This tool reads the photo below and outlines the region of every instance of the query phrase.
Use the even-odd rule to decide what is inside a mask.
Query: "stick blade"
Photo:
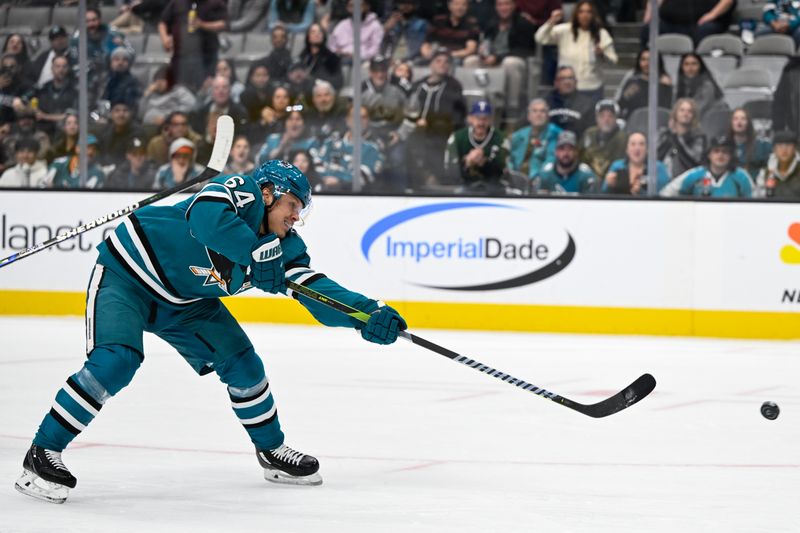
[[[227,162],[232,144],[235,130],[233,120],[229,115],[222,115],[217,119],[216,134],[212,152],[207,167],[214,170],[218,173],[222,171]]]
[[[651,374],[645,373],[628,386],[616,394],[600,402],[589,405],[575,404],[570,407],[586,415],[596,418],[602,418],[611,415],[627,408],[637,403],[651,393],[654,389],[656,385],[656,380]]]

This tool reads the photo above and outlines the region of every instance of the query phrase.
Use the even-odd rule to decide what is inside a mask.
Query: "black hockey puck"
[[[775,420],[779,416],[780,410],[777,404],[771,401],[767,401],[762,404],[761,409],[761,414],[766,418],[770,420]]]

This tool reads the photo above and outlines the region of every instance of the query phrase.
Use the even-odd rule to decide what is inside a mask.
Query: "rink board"
[[[397,305],[415,327],[500,330],[783,338],[800,337],[800,206],[791,204],[553,199],[347,197],[318,196],[307,224],[298,229],[308,245],[313,267],[346,286]],[[110,229],[109,225],[0,270],[0,315],[49,315],[82,314],[85,286],[95,255],[94,247]],[[140,199],[140,194],[6,191],[0,197],[0,254],[4,257],[76,225]],[[311,324],[312,318],[292,300],[251,293],[224,300],[241,320]]]

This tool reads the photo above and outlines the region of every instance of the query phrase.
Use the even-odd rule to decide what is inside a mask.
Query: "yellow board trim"
[[[800,339],[800,311],[795,313],[669,309],[523,305],[507,304],[445,303],[423,302],[389,302],[416,328],[466,329],[471,330],[603,334],[690,336],[762,339]],[[0,290],[0,315],[29,316],[43,316],[84,315],[85,295],[81,293],[32,291]],[[263,322],[297,324],[316,324],[315,320],[302,306],[287,298],[252,298],[243,297],[222,299],[238,320],[245,322]]]

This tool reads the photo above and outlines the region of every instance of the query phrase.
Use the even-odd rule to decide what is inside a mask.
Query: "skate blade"
[[[274,483],[307,486],[316,486],[321,485],[323,480],[318,472],[307,476],[292,476],[281,471],[265,468],[264,471],[264,478],[269,481]]]
[[[43,501],[59,504],[63,504],[66,500],[69,492],[69,488],[63,485],[47,481],[30,471],[24,470],[21,476],[15,483],[15,489],[21,493]]]

